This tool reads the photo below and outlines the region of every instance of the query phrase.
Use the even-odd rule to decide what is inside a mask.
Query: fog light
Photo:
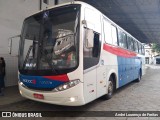
[[[75,97],[71,97],[70,100],[71,102],[75,102],[76,98],[75,100]]]

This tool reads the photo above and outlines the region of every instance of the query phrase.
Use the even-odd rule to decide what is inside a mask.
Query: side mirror
[[[15,35],[17,36],[10,37],[8,40],[8,46],[9,54],[12,54],[12,42],[13,38],[16,38],[22,36],[20,35]]]
[[[87,29],[86,32],[86,47],[89,48],[93,48],[94,46],[94,34],[93,30],[89,29]]]

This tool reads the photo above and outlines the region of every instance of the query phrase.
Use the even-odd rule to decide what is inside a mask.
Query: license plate
[[[43,94],[39,94],[35,93],[33,94],[34,98],[40,99],[44,99],[44,98]]]

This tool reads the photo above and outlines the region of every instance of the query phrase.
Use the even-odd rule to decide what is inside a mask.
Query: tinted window
[[[29,18],[25,19],[21,36],[20,44],[19,65],[20,72],[21,74],[40,75],[52,75],[66,73],[72,71],[78,67],[79,49],[79,41],[78,37],[79,35],[79,16],[80,6],[78,5],[67,5],[69,6],[60,7],[48,10],[41,12],[29,17]]]
[[[129,36],[127,37],[128,49],[134,51],[134,46],[133,39]]]
[[[84,41],[84,69],[86,69],[94,66],[98,64],[99,60],[101,44],[100,45],[99,34],[98,33],[94,33],[94,47],[92,48],[87,48],[85,44],[86,44]]]
[[[123,48],[127,48],[127,43],[126,38],[127,38],[125,33],[119,30],[118,29],[118,34],[119,46]]]
[[[134,41],[134,44],[135,52],[139,53],[138,52],[138,45],[137,41]]]

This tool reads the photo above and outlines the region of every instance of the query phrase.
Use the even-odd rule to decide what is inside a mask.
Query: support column
[[[55,0],[55,5],[58,5],[59,0]]]
[[[39,0],[39,10],[42,10],[42,0]]]

